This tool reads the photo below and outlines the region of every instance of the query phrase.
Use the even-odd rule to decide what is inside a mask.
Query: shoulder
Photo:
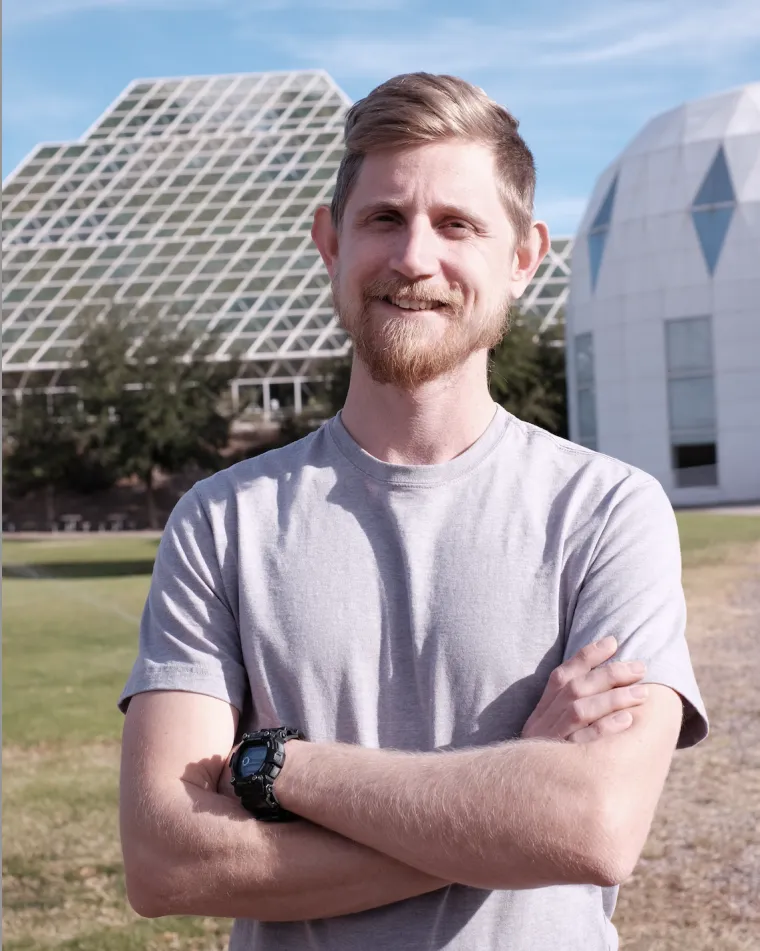
[[[267,496],[273,492],[284,482],[290,481],[311,467],[324,467],[330,465],[330,440],[327,432],[328,422],[302,438],[279,448],[270,450],[232,465],[196,483],[193,488],[204,507],[211,509],[227,505],[238,505],[243,497],[262,495]]]
[[[672,505],[659,481],[649,473],[624,461],[571,442],[512,416],[500,461],[506,485],[514,485],[515,498],[546,525],[547,530],[591,542],[623,521],[634,531],[637,520],[642,530],[649,530],[664,521],[675,521]]]
[[[652,475],[622,460],[572,442],[551,433],[539,427],[512,416],[510,429],[510,452],[517,455],[521,470],[543,476],[537,481],[549,484],[556,490],[571,490],[575,494],[586,494],[598,497],[606,497],[610,494],[635,492],[640,489],[658,491],[663,491],[659,483]]]

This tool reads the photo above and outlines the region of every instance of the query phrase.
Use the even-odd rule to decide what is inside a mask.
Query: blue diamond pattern
[[[725,202],[735,202],[735,195],[723,147],[721,145],[693,203],[693,208]]]
[[[734,210],[733,206],[718,207],[692,211],[692,217],[708,269],[713,275]]]
[[[736,202],[733,186],[723,147],[721,145],[704,179],[692,206],[692,218],[710,275],[714,273],[733,214]]]

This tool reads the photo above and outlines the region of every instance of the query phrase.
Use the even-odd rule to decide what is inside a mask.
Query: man
[[[200,481],[176,506],[162,539],[141,629],[140,654],[120,702],[126,714],[122,776],[122,835],[129,899],[141,915],[199,914],[235,917],[231,949],[462,949],[611,949],[617,944],[612,915],[617,885],[631,873],[647,835],[673,752],[706,736],[706,716],[688,657],[676,521],[660,485],[646,474],[521,422],[493,404],[487,389],[487,355],[506,330],[508,307],[527,287],[549,245],[546,226],[532,220],[535,167],[514,119],[481,91],[453,77],[410,74],[385,83],[349,111],[343,159],[331,208],[316,211],[312,234],[331,277],[337,315],[354,342],[354,366],[345,408],[313,435]],[[265,728],[301,731],[305,739],[262,735]],[[257,733],[229,758],[231,748],[250,731]]]

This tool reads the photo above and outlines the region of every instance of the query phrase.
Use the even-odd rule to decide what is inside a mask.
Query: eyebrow
[[[385,211],[391,211],[402,214],[405,208],[405,202],[391,198],[370,203],[360,208],[355,215],[358,220],[364,220],[373,214]],[[466,220],[472,223],[478,230],[485,231],[491,230],[487,222],[472,212],[453,205],[443,205],[434,209],[441,214]]]

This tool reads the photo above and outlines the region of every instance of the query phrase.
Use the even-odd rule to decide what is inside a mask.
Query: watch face
[[[258,771],[266,759],[267,751],[266,747],[250,747],[243,750],[238,762],[238,772],[241,778],[249,778],[257,774]]]

